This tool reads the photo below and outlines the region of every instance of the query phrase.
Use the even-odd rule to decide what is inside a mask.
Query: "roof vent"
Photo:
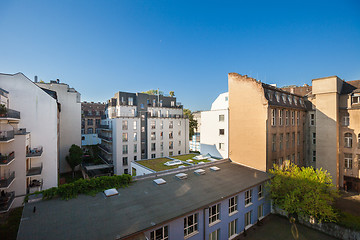
[[[104,193],[106,197],[110,197],[113,196],[118,195],[118,191],[114,188],[113,189],[109,189],[104,191]]]
[[[209,170],[214,171],[218,171],[221,169],[219,167],[215,166],[209,168],[211,169]]]
[[[194,173],[200,175],[204,175],[205,174],[205,170],[201,169],[198,169],[194,171]]]
[[[175,175],[175,177],[181,180],[182,179],[187,179],[187,174],[183,173],[178,173],[180,174]]]
[[[160,178],[158,179],[153,180],[157,185],[161,185],[166,183],[166,181],[164,179]]]

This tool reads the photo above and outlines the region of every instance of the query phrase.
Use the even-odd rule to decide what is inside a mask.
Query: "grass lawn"
[[[271,240],[290,239],[294,239],[293,234],[292,236],[291,229],[292,225],[287,218],[276,215],[271,215],[262,220],[264,221],[262,226],[258,226],[256,225],[250,229],[246,231],[247,235],[246,237],[240,235],[239,239],[256,240]],[[337,239],[318,231],[307,227],[297,223],[296,226],[298,230],[299,240],[311,240],[315,239],[320,240],[333,240]]]
[[[19,226],[22,214],[23,207],[19,207],[14,209],[10,212],[8,217],[5,221],[5,223],[0,224],[0,235],[2,240],[15,240],[17,236],[17,233]]]
[[[184,161],[189,160],[187,159],[192,159],[194,157],[198,155],[199,154],[188,154],[186,155],[172,156],[172,158],[178,159]]]
[[[75,171],[75,177],[73,178],[72,172],[64,173],[60,174],[60,178],[65,178],[65,183],[70,183],[82,178],[83,178],[82,175],[81,171]]]
[[[153,170],[158,171],[168,170],[170,169],[179,168],[177,167],[181,165],[169,166],[164,165],[164,163],[172,160],[165,158],[159,158],[155,159],[151,159],[147,160],[139,161],[137,163],[142,165]]]

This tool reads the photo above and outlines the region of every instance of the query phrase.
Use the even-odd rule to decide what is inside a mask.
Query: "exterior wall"
[[[216,204],[220,204],[220,221],[209,224],[209,208],[200,209],[184,216],[178,218],[165,224],[159,225],[150,230],[149,230],[144,233],[149,240],[151,232],[163,226],[168,226],[169,239],[184,239],[184,219],[186,217],[198,213],[198,231],[185,238],[193,240],[209,239],[209,234],[218,229],[220,229],[219,239],[229,239],[228,235],[229,229],[229,223],[237,218],[237,234],[242,233],[245,228],[245,214],[250,211],[252,211],[251,218],[251,225],[246,227],[247,229],[258,221],[258,205],[264,204],[264,211],[263,209],[264,216],[270,214],[270,201],[263,197],[258,200],[258,186],[252,188],[252,203],[246,206],[245,205],[245,191],[243,191],[238,194],[226,198],[225,200],[219,201],[209,205],[210,207]],[[229,216],[229,199],[234,196],[238,197],[237,205],[238,211]]]
[[[27,186],[32,179],[37,179],[42,181],[42,189],[45,189],[57,186],[58,182],[58,108],[56,100],[49,95],[22,74],[18,73],[13,75],[0,74],[0,86],[9,92],[9,108],[20,112],[20,122],[11,125],[1,122],[0,126],[2,131],[4,130],[26,128],[27,133],[23,132],[22,135],[15,135],[14,141],[7,143],[0,143],[0,152],[7,154],[13,151],[15,152],[15,160],[7,166],[1,167],[1,171],[15,171],[15,181],[7,191],[14,191],[19,198],[16,199],[14,206],[18,206],[22,204],[23,197],[28,191]],[[34,148],[36,147],[42,147],[43,151],[40,157],[26,157],[26,152],[27,148]],[[40,167],[42,164],[42,169],[41,174],[34,177],[26,177],[26,171],[32,167]]]
[[[264,95],[264,91],[260,83],[254,79],[234,73],[229,73],[229,129],[232,129],[229,132],[229,157],[233,161],[264,171],[266,171],[267,148],[266,144],[267,140],[266,134],[267,130],[268,105]]]
[[[81,109],[80,94],[66,84],[60,83],[36,83],[39,87],[51,90],[56,92],[57,94],[58,101],[61,105],[60,120],[60,146],[59,153],[60,173],[68,172],[72,170],[66,161],[66,157],[69,153],[69,149],[73,143],[81,147]]]
[[[98,138],[98,134],[94,133],[95,134],[82,134],[82,144],[81,144],[82,146],[95,145],[100,144],[101,142],[100,138]]]
[[[131,172],[133,176],[138,176],[154,173],[156,172],[143,166],[134,161],[131,161]],[[134,170],[135,168],[135,172]]]
[[[202,122],[200,130],[201,138],[200,137],[201,150],[201,154],[205,154],[210,153],[212,156],[222,158],[228,158],[228,148],[229,144],[228,140],[229,134],[229,113],[228,109],[224,109],[220,110],[202,111],[201,116]],[[219,121],[219,116],[224,114],[224,121]],[[220,129],[224,129],[224,135],[220,135]],[[220,142],[225,146],[221,149],[220,148]]]
[[[219,110],[228,109],[229,107],[229,101],[228,103],[229,97],[229,92],[227,92],[219,95],[212,104],[211,109],[212,110]]]
[[[328,77],[330,78],[313,79],[313,92],[316,96],[316,135],[317,139],[316,150],[316,167],[325,169],[332,175],[334,185],[338,186],[342,186],[342,182],[339,177],[339,161],[338,157],[339,145],[339,127],[338,123],[339,117],[339,95],[341,88],[341,80],[336,77]]]

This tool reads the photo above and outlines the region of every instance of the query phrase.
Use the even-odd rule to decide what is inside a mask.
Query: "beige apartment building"
[[[229,139],[229,157],[234,161],[238,161],[249,166],[263,170],[268,170],[274,163],[281,164],[283,160],[289,160],[297,164],[326,169],[331,175],[336,186],[350,190],[360,192],[360,167],[359,163],[360,157],[360,80],[346,82],[335,76],[312,80],[312,86],[305,85],[301,87],[293,86],[282,88],[277,88],[260,82],[252,78],[234,73],[229,73],[229,128],[231,129]]]

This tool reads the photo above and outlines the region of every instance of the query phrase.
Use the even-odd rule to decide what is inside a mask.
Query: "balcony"
[[[41,175],[43,166],[42,163],[38,166],[32,167],[30,167],[27,171],[26,175],[27,177]]]
[[[4,155],[0,153],[0,166],[4,166],[8,165],[15,159],[15,155],[14,151],[8,154],[4,154]]]
[[[102,129],[111,130],[110,126],[108,125],[100,125],[101,130]]]
[[[98,155],[104,162],[108,164],[112,164],[112,160],[107,157],[104,155],[100,153]]]
[[[0,131],[0,142],[9,142],[13,140],[14,138],[14,131],[12,130],[10,131]]]
[[[43,181],[41,180],[33,179],[28,186],[27,190],[28,194],[29,194],[33,193],[37,191],[41,191],[42,189]]]
[[[112,154],[112,150],[109,148],[103,145],[99,145],[99,148],[109,154]]]
[[[26,128],[21,128],[14,131],[15,136],[16,135],[23,135],[27,134]]]
[[[15,178],[15,173],[14,171],[10,173],[5,175],[5,176],[0,177],[0,188],[7,188],[11,185]]]
[[[26,154],[26,157],[30,158],[39,157],[41,156],[43,152],[43,148],[41,147],[36,147],[38,148],[33,148],[28,150]]]
[[[151,118],[177,118],[175,119],[189,118],[185,115],[179,114],[160,114],[157,113],[153,114],[149,114],[148,117]]]
[[[20,120],[20,112],[10,109],[6,109],[6,112],[5,113],[1,113],[0,116],[0,121],[1,119],[12,120],[18,120],[16,121]]]
[[[8,211],[11,207],[11,206],[14,201],[15,197],[15,193],[14,191],[12,192],[5,193],[3,192],[0,196],[0,213],[4,213]]]
[[[98,137],[105,140],[105,141],[112,142],[112,137],[110,137],[100,134],[98,134]]]

